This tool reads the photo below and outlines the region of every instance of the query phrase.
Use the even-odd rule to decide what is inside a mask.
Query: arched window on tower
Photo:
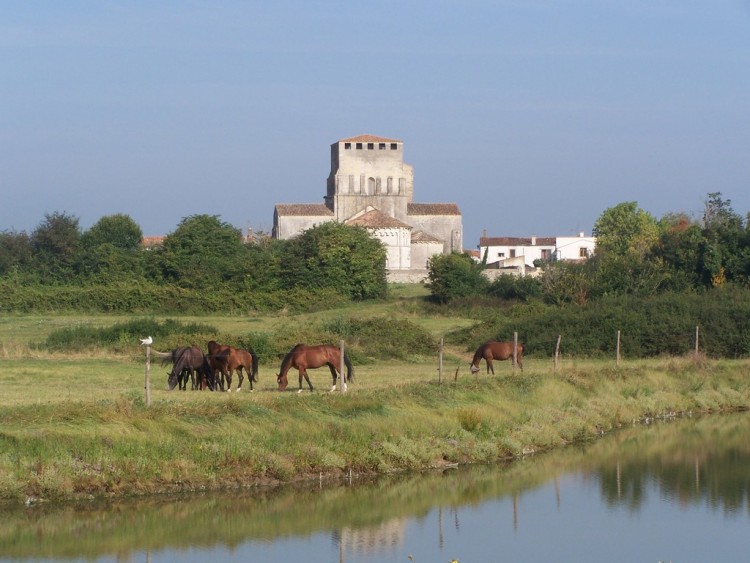
[[[369,177],[368,180],[368,185],[367,194],[370,195],[374,195],[376,192],[376,181],[374,177]]]

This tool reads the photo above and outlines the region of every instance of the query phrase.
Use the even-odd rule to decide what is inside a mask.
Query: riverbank
[[[513,372],[506,362],[495,366],[497,375],[453,373],[438,385],[434,365],[395,363],[358,366],[356,380],[347,394],[327,393],[331,378],[318,369],[313,375],[316,392],[276,392],[272,366],[261,366],[261,386],[253,393],[166,392],[160,385],[153,390],[151,407],[145,405],[142,371],[130,361],[72,359],[63,368],[48,360],[24,366],[22,360],[3,360],[0,384],[12,390],[0,411],[0,500],[31,503],[44,501],[104,496],[127,496],[191,490],[245,488],[310,479],[339,479],[351,476],[499,461],[597,438],[620,427],[683,414],[743,410],[750,407],[749,361],[672,359],[627,362],[620,366],[605,361],[565,362],[555,372],[548,361],[526,360],[524,372]]]

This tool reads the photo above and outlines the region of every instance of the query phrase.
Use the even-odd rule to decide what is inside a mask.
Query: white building
[[[580,233],[577,237],[573,236],[553,237],[480,237],[478,260],[485,261],[489,268],[508,271],[522,274],[533,273],[535,260],[552,261],[560,260],[571,261],[577,261],[584,260],[593,255],[596,244],[596,237],[586,237],[584,233]]]

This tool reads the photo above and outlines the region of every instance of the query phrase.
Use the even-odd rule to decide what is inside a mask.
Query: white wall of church
[[[289,239],[298,236],[304,231],[321,224],[332,221],[334,217],[330,216],[286,216],[277,222],[277,229],[276,238],[281,239]]]
[[[426,269],[428,261],[432,256],[443,253],[443,246],[440,242],[421,243],[412,244],[412,252],[411,256],[412,262],[412,268],[417,269]]]

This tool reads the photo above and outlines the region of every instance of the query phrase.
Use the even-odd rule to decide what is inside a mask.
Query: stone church
[[[414,192],[413,167],[403,161],[403,141],[368,135],[363,135],[334,142],[331,146],[331,166],[324,203],[314,204],[276,204],[274,212],[273,237],[280,239],[289,239],[314,226],[331,220],[364,227],[375,237],[382,241],[387,251],[387,267],[389,281],[413,281],[425,278],[427,261],[433,254],[462,252],[462,215],[456,203],[414,203],[413,198]]]

